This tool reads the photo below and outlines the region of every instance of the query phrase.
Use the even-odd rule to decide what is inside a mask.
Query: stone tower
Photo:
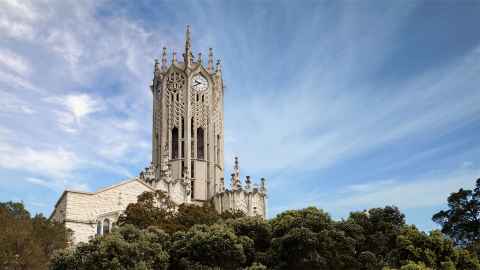
[[[66,190],[60,197],[50,218],[58,222],[64,223],[73,233],[73,245],[87,241],[96,235],[109,233],[113,225],[129,204],[137,201],[138,196],[144,193],[160,190],[166,193],[176,205],[187,203],[202,205],[206,203],[212,203],[218,212],[237,210],[243,211],[246,215],[266,217],[266,205],[267,191],[264,177],[260,181],[260,185],[254,184],[248,175],[242,183],[238,158],[235,158],[233,172],[230,179],[230,188],[226,187],[224,181],[224,123],[223,106],[224,88],[221,68],[219,59],[214,66],[212,49],[209,49],[207,64],[203,63],[201,53],[195,59],[191,46],[190,29],[187,25],[185,46],[181,61],[177,61],[177,56],[174,51],[170,62],[164,47],[161,62],[155,61],[153,82],[151,88],[153,100],[152,159],[151,165],[143,170],[139,176],[94,192],[87,192]]]
[[[213,49],[209,50],[207,61],[205,65],[200,52],[196,58],[192,53],[190,27],[186,27],[185,47],[180,59],[176,59],[178,54],[174,51],[170,62],[167,58],[167,51],[164,47],[161,62],[155,63],[153,84],[151,88],[153,96],[152,164],[155,169],[155,179],[164,177],[164,170],[168,165],[170,172],[169,177],[174,180],[181,179],[190,190],[190,200],[201,202],[209,200],[219,191],[219,187],[223,185],[224,170],[223,121],[223,100],[224,90],[220,63],[218,59],[214,68]]]

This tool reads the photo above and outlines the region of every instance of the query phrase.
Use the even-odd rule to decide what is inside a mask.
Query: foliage
[[[139,196],[137,202],[129,205],[127,207],[124,214],[119,218],[118,223],[120,225],[131,224],[138,228],[145,229],[151,226],[159,227],[167,231],[172,230],[170,221],[174,215],[175,209],[175,205],[164,192],[160,191],[154,192],[145,192]]]
[[[5,270],[14,269],[18,269],[39,270],[48,268],[49,259],[55,250],[65,248],[67,240],[69,234],[63,225],[57,224],[49,221],[41,215],[37,215],[32,218],[29,213],[24,207],[22,203],[5,202],[7,203],[0,203],[0,268]]]
[[[51,270],[92,270],[115,269],[150,270],[160,270],[167,269],[169,257],[168,253],[165,248],[168,244],[169,240],[169,236],[162,231],[153,229],[147,230],[141,230],[131,225],[126,225],[103,237],[98,237],[85,244],[81,244],[74,249],[67,249],[55,255],[52,261]]]
[[[242,212],[236,211],[219,214],[210,203],[202,206],[191,204],[183,204],[177,207],[175,205],[164,192],[160,191],[154,192],[146,192],[140,195],[136,203],[129,204],[124,214],[119,218],[118,225],[130,224],[142,229],[145,229],[152,226],[159,228],[170,234],[180,231],[186,231],[196,224],[200,224],[211,225],[221,220],[228,218],[237,218],[245,216]]]
[[[426,233],[405,223],[405,217],[394,205],[351,213],[345,220],[335,221],[324,211],[315,207],[285,211],[268,221],[258,217],[246,217],[236,211],[219,216],[211,205],[202,206],[186,205],[175,207],[163,193],[144,193],[136,204],[131,204],[120,220],[120,226],[110,234],[96,238],[85,244],[57,253],[52,261],[51,270],[116,269],[148,270],[159,269],[211,270],[226,269],[262,270],[305,269],[364,270],[480,270],[480,265],[477,254],[480,249],[480,242],[476,241],[479,232],[457,232],[455,236],[468,236],[468,240],[455,241],[441,231],[436,230]],[[13,204],[3,206],[0,223],[12,226],[26,226],[22,224],[10,225],[14,222],[23,222],[29,218],[29,213]],[[41,251],[50,252],[55,249],[55,243],[64,239],[52,237],[49,241],[37,240],[33,235],[30,239],[42,248],[30,250],[33,257],[38,257]],[[48,234],[49,225],[40,219],[33,218],[29,224],[33,224],[32,235]],[[468,198],[450,200],[452,207],[459,200],[466,209],[473,209],[474,190]],[[25,262],[23,269],[44,269]],[[456,208],[451,216],[464,218]],[[2,259],[7,258],[8,252],[0,253]],[[29,242],[24,240],[25,247],[30,248]],[[11,265],[6,265],[5,269],[12,269]],[[9,215],[16,218],[5,219]],[[471,227],[455,226],[463,229]]]
[[[170,250],[172,266],[172,269],[189,269],[189,265],[193,265],[208,267],[217,267],[223,269],[236,269],[245,264],[247,257],[246,250],[253,248],[253,241],[247,237],[235,235],[232,229],[222,224],[216,224],[211,226],[203,225],[196,225],[186,232],[177,232],[173,237],[172,246]]]
[[[476,185],[473,190],[461,189],[457,192],[451,193],[447,200],[448,202],[448,210],[442,210],[432,216],[432,220],[442,226],[442,232],[451,237],[457,244],[467,245],[480,241],[480,178],[476,180]]]

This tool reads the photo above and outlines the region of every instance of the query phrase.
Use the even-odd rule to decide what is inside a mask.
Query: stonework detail
[[[248,175],[242,184],[238,159],[236,158],[229,188],[224,185],[224,112],[223,108],[224,90],[220,60],[214,65],[213,50],[209,49],[207,65],[203,65],[201,53],[195,60],[191,47],[190,29],[187,25],[185,48],[182,61],[178,61],[174,51],[170,65],[168,65],[167,49],[163,48],[161,63],[156,60],[154,67],[154,78],[150,88],[153,96],[152,133],[152,162],[135,178],[93,193],[85,192],[65,191],[59,199],[51,216],[53,220],[65,223],[74,233],[73,244],[86,241],[96,235],[108,233],[129,203],[134,203],[139,195],[146,191],[163,190],[175,204],[192,203],[200,205],[212,202],[218,212],[240,210],[251,216],[259,216],[266,217],[266,203],[267,191],[262,177],[260,185],[253,184]]]

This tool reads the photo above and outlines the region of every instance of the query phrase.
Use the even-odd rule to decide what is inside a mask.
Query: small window
[[[97,224],[97,233],[95,234],[100,235],[102,234],[102,225],[101,221],[98,221]]]
[[[204,101],[204,95],[202,95],[202,104]]]
[[[196,100],[198,103],[199,99],[199,94],[196,94]]]
[[[110,223],[109,219],[105,219],[103,222],[103,235],[105,235],[109,233],[110,231]]]
[[[179,94],[177,92],[176,96],[176,100],[179,101]]]

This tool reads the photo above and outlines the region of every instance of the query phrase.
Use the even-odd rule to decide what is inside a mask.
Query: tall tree
[[[22,203],[7,202],[5,203],[0,203],[0,269],[11,270],[9,269],[43,270],[48,268],[49,259],[56,249],[65,248],[69,234],[64,225],[51,222],[44,217],[40,215],[31,218],[30,214],[24,207]]]
[[[480,177],[476,182],[475,188],[472,190],[462,188],[458,191],[450,194],[447,200],[448,202],[448,209],[439,211],[439,212],[433,215],[432,220],[442,226],[441,231],[451,237],[457,244],[464,245],[468,245],[480,241]]]

